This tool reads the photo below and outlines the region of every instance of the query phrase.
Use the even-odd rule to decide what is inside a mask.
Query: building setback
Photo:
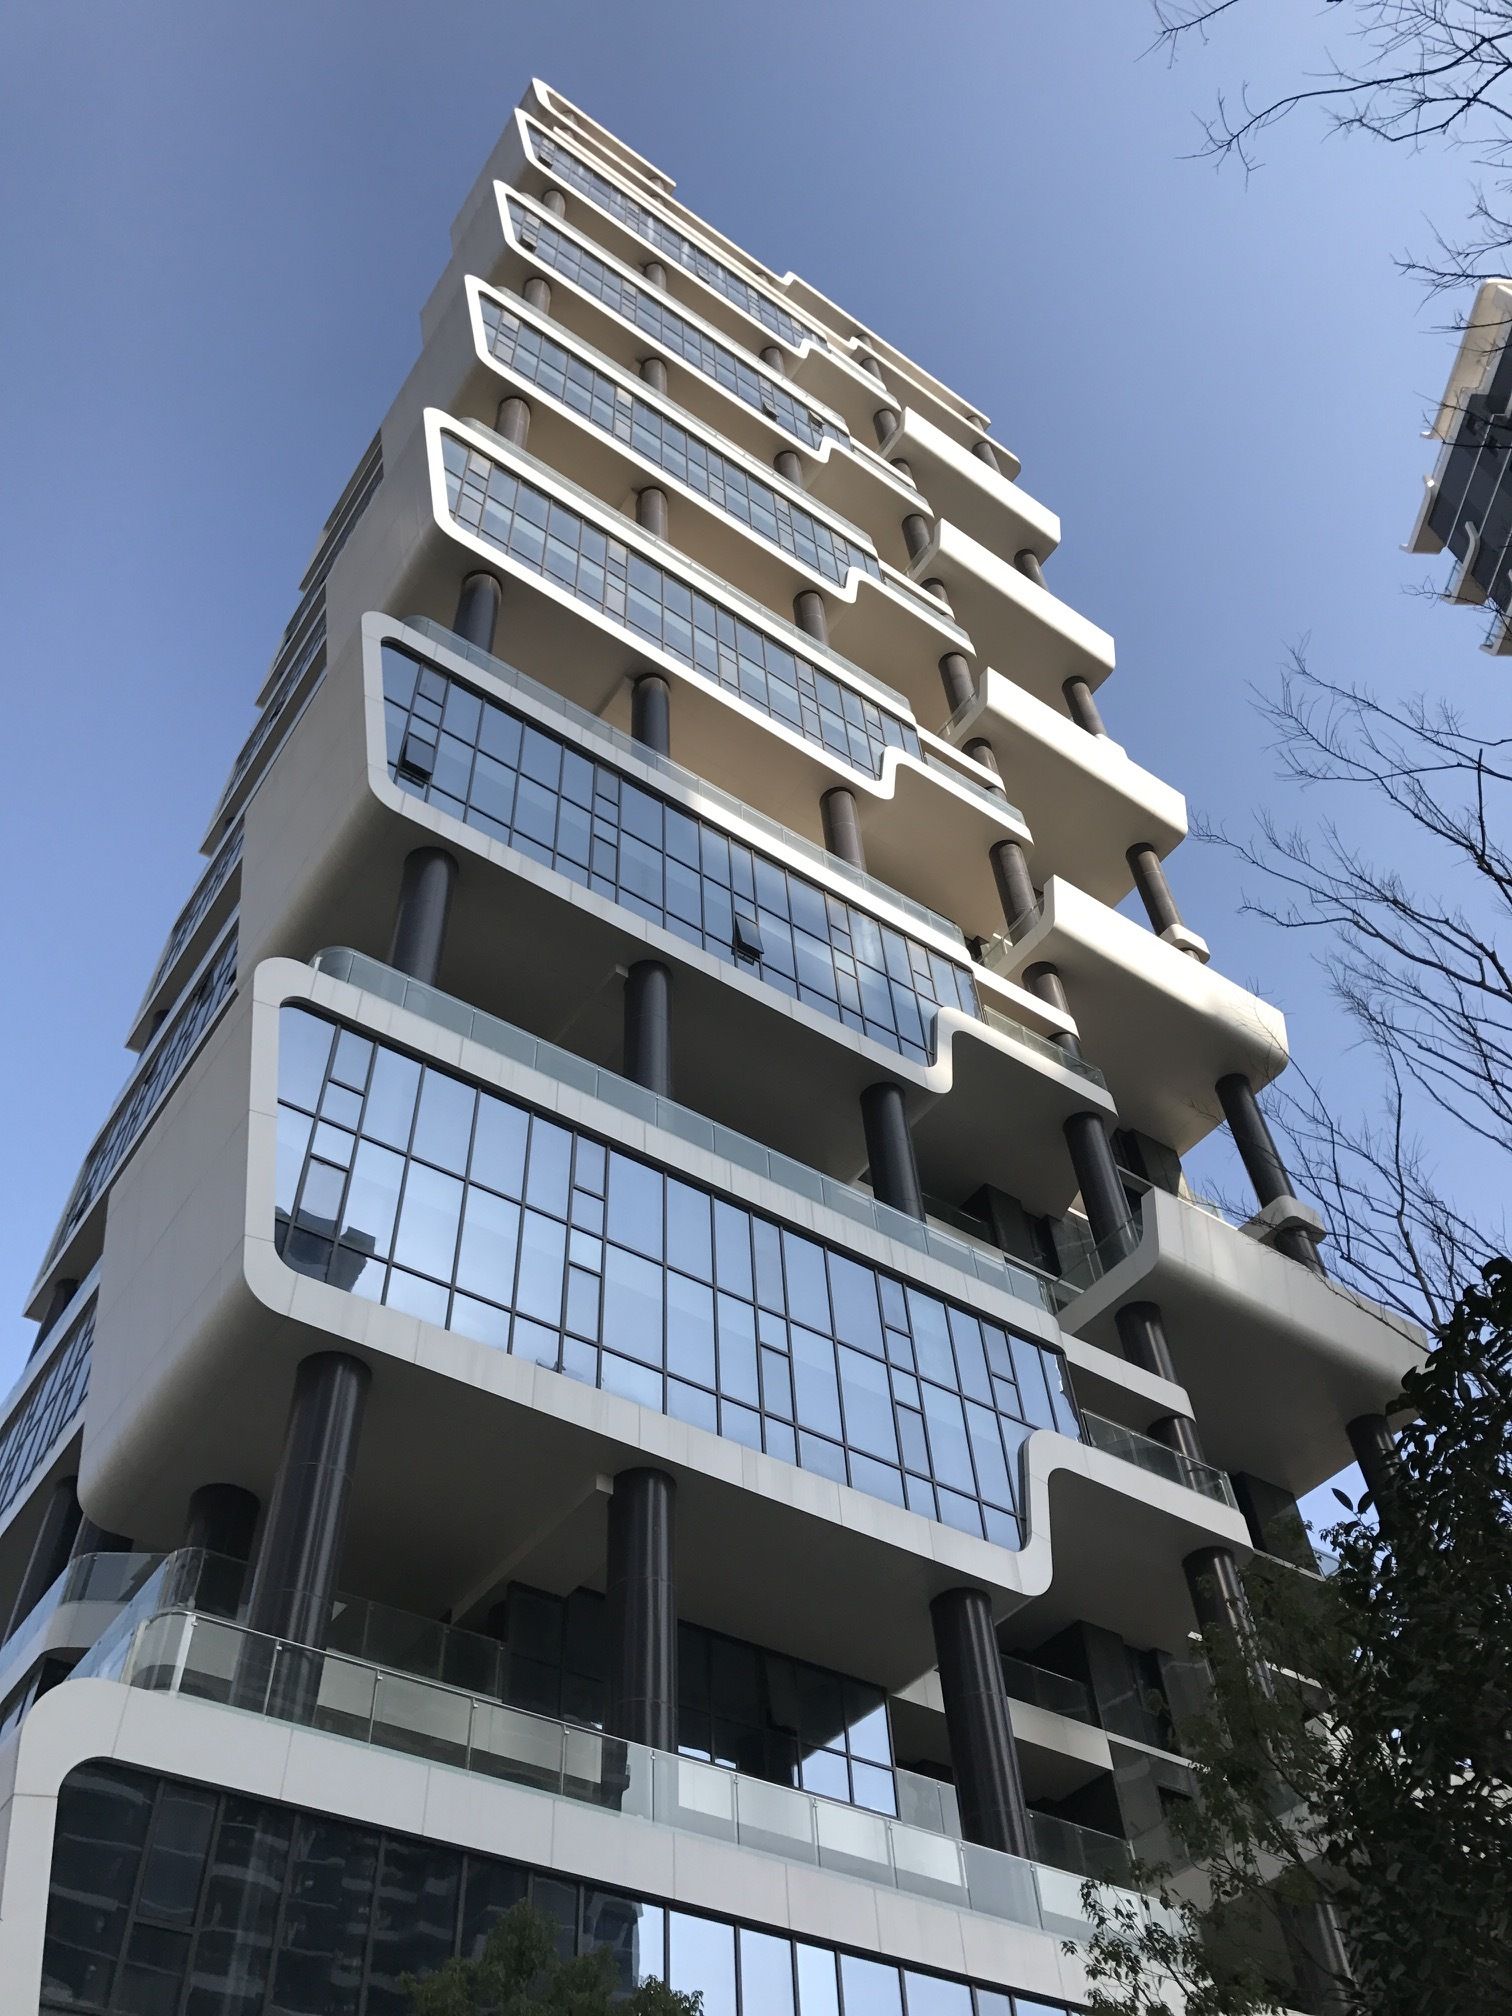
[[[1103,727],[1113,641],[1050,587],[1060,528],[972,406],[796,276],[773,274],[681,206],[669,179],[545,85],[532,83],[459,214],[415,365],[325,526],[203,845],[205,862],[131,1025],[132,1074],[85,1161],[33,1290],[37,1340],[0,1425],[0,2004],[53,2016],[401,2016],[400,1978],[474,1949],[500,1911],[528,1892],[575,1943],[704,1993],[708,2016],[1056,2016],[1083,1997],[1081,1878],[1124,1884],[1192,1783],[1181,1750],[1197,1620],[1244,1632],[1243,1565],[1257,1549],[1318,1572],[1295,1500],[1348,1462],[1389,1459],[1388,1405],[1421,1340],[1331,1281],[1256,1099],[1287,1062],[1282,1016],[1213,970],[1166,877],[1186,807]],[[1257,1193],[1242,1227],[1187,1189],[1181,1158],[1227,1124]]]

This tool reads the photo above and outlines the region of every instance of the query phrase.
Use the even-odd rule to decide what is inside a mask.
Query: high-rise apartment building
[[[1257,1549],[1317,1572],[1295,1500],[1350,1460],[1388,1461],[1387,1406],[1420,1345],[1410,1329],[1331,1282],[1255,1098],[1287,1061],[1281,1015],[1213,970],[1166,881],[1185,805],[1105,731],[1097,705],[1114,644],[1049,587],[1060,529],[974,407],[801,279],[771,272],[680,205],[669,179],[546,86],[532,85],[463,206],[412,371],[329,518],[204,841],[205,861],[131,1024],[132,1075],[87,1156],[34,1287],[39,1336],[0,1425],[1,2006],[60,2016],[402,2016],[401,1977],[473,1948],[508,1903],[528,1893],[574,1944],[704,1992],[708,2016],[1046,2016],[1078,2001],[1082,1876],[1120,1884],[1192,1785],[1180,1750],[1196,1620],[1243,1629],[1245,1563]],[[1235,1226],[1185,1186],[1181,1157],[1226,1123],[1256,1188],[1256,1214]]]
[[[1512,281],[1493,278],[1479,287],[1438,409],[1428,433],[1442,444],[1436,468],[1429,477],[1407,550],[1421,555],[1448,552],[1457,563],[1445,591],[1445,600],[1489,609],[1492,620],[1482,647],[1496,656],[1512,654],[1512,399]]]

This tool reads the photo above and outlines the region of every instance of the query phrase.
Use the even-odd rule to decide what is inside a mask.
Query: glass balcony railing
[[[765,835],[807,862],[887,908],[944,937],[964,954],[965,940],[959,927],[940,913],[844,861],[812,841],[641,742],[504,661],[474,645],[427,616],[404,617],[406,627],[463,658],[617,754],[627,756],[696,795],[705,805],[731,816],[753,832]]]
[[[1095,1726],[1098,1720],[1088,1689],[1079,1681],[1011,1655],[1003,1655],[1001,1661],[1006,1690],[1013,1699]]]
[[[1104,1418],[1082,1412],[1086,1441],[1093,1447],[1237,1511],[1237,1503],[1230,1480],[1224,1472],[1185,1455],[1166,1444]]]
[[[962,1842],[937,1828],[920,1826],[504,1706],[498,1701],[387,1670],[372,1663],[259,1635],[221,1618],[180,1611],[143,1618],[91,1667],[91,1675],[151,1691],[168,1692],[269,1717],[747,1848],[1050,1932],[1074,1936],[1086,1924],[1079,1898],[1079,1875]]]
[[[1101,1072],[1083,1058],[1076,1057],[1053,1041],[984,1002],[981,1008],[981,1018],[988,1026],[1030,1049],[1043,1058],[1105,1090],[1106,1082]]]
[[[1054,1314],[1059,1305],[1053,1279],[1009,1258],[920,1222],[859,1191],[669,1099],[662,1098],[616,1074],[346,947],[321,950],[312,962],[316,969],[419,1015],[518,1064],[536,1070],[713,1155],[1012,1297]]]
[[[63,1608],[74,1605],[128,1605],[162,1565],[164,1556],[154,1553],[114,1552],[83,1554],[70,1561],[64,1570],[0,1646],[0,1668],[9,1669],[19,1665],[27,1651],[42,1635],[49,1621]]]
[[[1129,1844],[1120,1838],[1043,1813],[1030,1812],[1030,1837],[1036,1860],[1084,1879],[1127,1888],[1133,1879],[1133,1856]]]

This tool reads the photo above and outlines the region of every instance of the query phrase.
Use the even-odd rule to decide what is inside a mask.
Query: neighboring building
[[[1078,2000],[1081,1875],[1116,1881],[1190,1786],[1178,1739],[1194,1616],[1242,1623],[1241,1563],[1258,1547],[1314,1569],[1295,1501],[1351,1458],[1375,1466],[1415,1334],[1329,1280],[1254,1097],[1287,1061],[1282,1017],[1209,967],[1161,866],[1186,830],[1184,802],[1104,732],[1093,692],[1113,669],[1113,641],[1045,585],[1060,530],[974,408],[795,276],[775,276],[681,207],[665,177],[545,86],[532,85],[461,210],[414,368],[328,521],[129,1039],[139,1059],[69,1198],[30,1303],[42,1330],[0,1430],[4,1822],[0,2005],[57,2016],[399,2016],[401,1975],[468,1948],[527,1887],[575,1940],[705,1991],[708,2016],[1039,2016]],[[1242,1229],[1186,1190],[1180,1159],[1227,1119],[1260,1201]],[[1137,889],[1152,928],[1114,908]]]
[[[1458,563],[1444,599],[1471,605],[1488,605],[1493,615],[1483,648],[1499,656],[1512,653],[1512,456],[1512,347],[1512,281],[1497,279],[1482,283],[1464,329],[1456,359],[1429,434],[1444,443],[1434,473],[1425,479],[1425,494],[1407,550],[1420,554],[1449,552]]]

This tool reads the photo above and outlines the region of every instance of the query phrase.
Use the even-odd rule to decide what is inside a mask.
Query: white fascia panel
[[[1278,1076],[1288,1060],[1285,1020],[1280,1011],[1057,876],[1045,885],[1039,919],[1023,937],[999,948],[998,969],[1015,977],[1040,960],[1055,964],[1066,984],[1085,1054],[1104,1073],[1124,1122],[1185,1153],[1223,1121],[1214,1085],[1225,1073],[1243,1072],[1258,1090]]]
[[[886,454],[905,458],[935,514],[976,533],[990,546],[1013,553],[1029,549],[1043,562],[1060,543],[1061,530],[1059,517],[959,443],[915,407],[907,405],[901,414],[901,430],[887,441]]]
[[[1189,1397],[1209,1461],[1227,1470],[1252,1472],[1300,1496],[1338,1472],[1352,1459],[1344,1424],[1360,1415],[1384,1410],[1397,1395],[1406,1372],[1422,1361],[1426,1340],[1416,1325],[1262,1244],[1205,1209],[1154,1188],[1143,1197],[1138,1249],[1072,1302],[1061,1318],[1065,1331],[1116,1349],[1115,1310],[1130,1300],[1154,1300],[1162,1308],[1177,1372]]]
[[[1433,434],[1447,443],[1455,432],[1469,398],[1482,389],[1492,375],[1512,330],[1512,279],[1487,279],[1479,287],[1431,429]]]
[[[1034,839],[1029,855],[1041,881],[1056,871],[1104,904],[1119,903],[1134,885],[1125,850],[1143,841],[1164,858],[1188,831],[1186,801],[1181,793],[1133,761],[1117,741],[1082,730],[1060,706],[1050,705],[990,666],[981,673],[975,697],[951,719],[948,738],[959,747],[982,737],[993,747],[1008,798],[1021,809]]]
[[[1010,559],[1001,557],[946,519],[935,526],[933,539],[909,570],[917,580],[941,579],[957,619],[971,635],[979,660],[1007,668],[1017,682],[1051,705],[1061,704],[1061,688],[1066,677],[1079,676],[1095,689],[1113,670],[1115,657],[1113,637],[1021,572]]]

